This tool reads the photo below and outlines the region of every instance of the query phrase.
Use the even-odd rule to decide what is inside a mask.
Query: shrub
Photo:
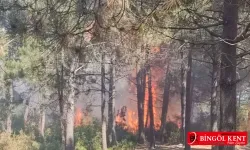
[[[117,145],[110,148],[108,149],[111,150],[131,150],[135,149],[136,143],[132,141],[129,141],[125,139],[126,140],[123,140],[117,144]]]
[[[167,135],[166,134],[167,140],[167,142],[170,144],[178,144],[180,141],[180,131],[177,125],[173,122],[167,122],[166,127]]]
[[[124,138],[125,139],[128,141],[136,141],[136,134],[134,134],[132,133],[120,126],[116,126],[116,130],[117,140],[120,142],[122,142]]]
[[[57,150],[61,149],[60,147],[62,146],[61,141],[61,137],[60,128],[48,128],[45,133],[44,140],[41,136],[37,136],[37,142],[38,140],[41,144],[42,142],[40,150]]]
[[[19,135],[13,135],[4,132],[0,134],[0,149],[3,150],[39,150],[39,144],[33,140],[33,138],[25,134],[21,131]]]
[[[82,126],[80,126],[75,129],[75,144],[76,150],[100,150],[102,149],[101,142],[102,144],[101,135],[101,129],[100,122],[96,120],[91,123],[93,124]]]
[[[197,131],[195,132],[202,131],[209,131],[210,129],[210,113],[208,112],[201,112],[203,111],[199,112],[198,116],[195,120],[195,122],[191,122],[190,130],[193,131]]]
[[[247,131],[249,125],[248,124],[248,110],[247,105],[244,105],[242,103],[240,108],[236,108],[238,109],[237,112],[237,130],[242,131]]]

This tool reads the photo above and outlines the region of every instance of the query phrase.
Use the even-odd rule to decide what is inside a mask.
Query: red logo
[[[189,145],[247,145],[248,141],[248,136],[247,132],[188,132],[187,141]]]

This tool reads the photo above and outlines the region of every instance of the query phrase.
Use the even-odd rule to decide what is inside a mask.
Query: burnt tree
[[[162,108],[161,119],[160,135],[160,139],[162,143],[165,142],[164,137],[165,134],[166,136],[166,120],[168,109],[169,101],[170,87],[170,83],[171,79],[169,71],[169,65],[168,63],[165,75],[164,87],[163,100]]]
[[[114,61],[112,57],[111,59],[109,71],[110,76],[109,81],[109,92],[108,109],[108,142],[109,146],[112,146],[117,144],[116,132],[115,127],[115,79],[115,72]]]
[[[65,149],[64,144],[65,146],[65,139],[66,135],[65,130],[66,129],[65,124],[64,112],[65,106],[64,97],[63,92],[64,94],[64,67],[62,62],[59,66],[58,62],[59,62],[56,56],[57,61],[56,59],[56,70],[57,84],[56,82],[57,86],[56,85],[57,89],[58,99],[59,104],[60,118],[61,135],[61,144],[63,149]]]
[[[150,121],[150,133],[149,135],[150,149],[155,148],[155,138],[154,123],[154,115],[153,100],[152,85],[152,79],[151,70],[149,66],[148,73],[148,105],[149,110],[148,110],[150,118],[149,117]]]
[[[185,117],[185,135],[187,135],[187,133],[188,133],[190,129],[191,118],[192,98],[192,81],[191,83],[192,75],[191,77],[192,73],[192,47],[190,47],[188,54],[188,65],[187,70],[186,87],[186,100]],[[185,150],[190,150],[190,146],[186,141],[185,144]]]
[[[140,69],[136,76],[137,96],[138,117],[138,143],[143,144],[145,143],[145,139],[144,124],[144,103],[145,95],[146,79],[146,68],[141,68],[143,69]]]
[[[223,19],[224,24],[223,25],[223,29],[222,38],[226,40],[221,41],[221,51],[220,84],[220,131],[235,131],[236,129],[236,101],[237,103],[236,96],[236,43],[238,42],[237,33],[238,11],[238,0],[224,0]],[[219,149],[222,150],[234,150],[236,146],[220,146]],[[244,36],[242,36],[238,38],[244,38]]]
[[[69,83],[70,93],[66,105],[67,103],[66,120],[66,139],[65,137],[66,143],[65,150],[73,150],[75,149],[74,144],[74,118],[75,112],[74,114],[75,101],[76,91],[77,93],[76,77],[75,70],[76,70],[79,64],[79,58],[78,53],[74,50],[72,50],[72,54],[71,59],[72,57],[70,68]]]
[[[102,129],[102,148],[103,150],[107,150],[107,136],[106,132],[107,130],[106,128],[107,124],[107,120],[105,114],[105,109],[106,105],[105,94],[105,66],[104,62],[105,60],[105,54],[102,50],[101,59],[101,113]]]
[[[180,53],[182,62],[181,65],[181,121],[180,136],[180,140],[182,144],[185,144],[186,140],[185,139],[186,135],[185,137],[185,108],[186,96],[185,98],[186,92],[186,71],[184,61],[184,53],[182,49]]]

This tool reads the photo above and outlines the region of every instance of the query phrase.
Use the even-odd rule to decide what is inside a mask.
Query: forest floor
[[[155,150],[182,150],[185,148],[181,145],[157,145]],[[191,149],[194,150],[210,150],[211,148],[211,146],[192,146]],[[244,146],[236,146],[236,150],[250,150],[250,146],[246,147],[247,146],[242,147]],[[147,146],[139,146],[135,149],[138,150],[146,150],[148,149]]]

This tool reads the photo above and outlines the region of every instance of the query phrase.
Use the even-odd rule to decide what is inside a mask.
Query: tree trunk
[[[185,108],[186,96],[185,98],[186,92],[186,72],[184,60],[184,54],[182,49],[181,54],[181,61],[182,59],[181,68],[181,122],[180,135],[180,139],[181,143],[185,145],[186,140],[185,139],[186,135],[185,137]]]
[[[236,45],[234,44],[229,44],[225,42],[222,42],[221,61],[221,71],[220,80],[221,78],[220,87],[220,130],[223,131],[235,131],[236,129],[236,102],[237,104],[236,95]],[[238,11],[238,0],[224,0],[224,6],[223,23],[224,21],[223,28],[223,33],[222,38],[225,39],[234,40],[237,35],[237,31]],[[219,150],[234,150],[236,146],[220,146]]]
[[[101,110],[102,126],[102,148],[103,150],[107,150],[107,137],[106,133],[107,131],[106,127],[107,129],[107,125],[106,121],[107,122],[105,114],[105,104],[106,106],[105,93],[105,65],[104,63],[105,59],[105,54],[106,53],[102,52],[101,65]]]
[[[75,99],[76,89],[76,80],[75,71],[79,63],[79,61],[78,57],[75,52],[71,52],[73,53],[72,60],[70,68],[70,73],[69,82],[70,92],[67,103],[66,126],[66,146],[65,150],[72,150],[76,149],[74,147],[74,110],[75,102],[74,104]]]
[[[167,142],[165,141],[166,129],[165,131],[166,127],[166,119],[168,110],[169,100],[170,87],[170,83],[171,79],[170,80],[169,65],[171,64],[168,64],[165,75],[165,81],[163,97],[163,102],[162,107],[161,120],[160,135],[160,139],[162,143]]]
[[[14,96],[13,95],[13,81],[11,80],[12,81],[7,81],[6,85],[7,84],[6,94],[5,92],[5,94],[8,105],[8,109],[6,121],[6,132],[11,133],[12,133],[12,105]]]
[[[247,130],[248,134],[250,131],[250,102],[248,102],[248,112],[247,125],[248,123]]]
[[[109,146],[112,146],[117,144],[116,134],[115,125],[115,81],[114,83],[115,75],[115,69],[113,59],[111,58],[110,72],[109,87],[109,94],[108,117],[108,138]]]
[[[240,109],[241,105],[241,103],[242,91],[239,92],[238,105],[238,111]]]
[[[210,124],[210,130],[214,132],[218,131],[219,123],[219,99],[217,95],[219,86],[219,66],[218,61],[213,61],[212,72],[212,81],[211,96],[210,113],[211,117]],[[217,150],[218,148],[218,146],[212,146],[212,150]],[[216,57],[215,55],[214,59]]]
[[[155,138],[154,123],[154,114],[153,101],[152,86],[151,74],[151,70],[149,67],[148,72],[148,97],[149,95],[148,100],[149,109],[148,112],[149,110],[150,120],[150,149],[155,148]]]
[[[136,77],[137,93],[137,100],[138,118],[138,140],[137,138],[138,143],[143,144],[144,144],[146,140],[145,135],[144,126],[145,128],[144,112],[145,98],[146,84],[147,68],[148,62],[147,64],[149,52],[148,47],[146,50],[145,61],[144,65],[141,65],[140,68],[139,72],[138,72]],[[142,45],[141,51],[142,50],[144,49]]]
[[[191,90],[192,82],[191,83],[192,76],[191,78],[192,70],[192,47],[191,47],[188,53],[188,66],[187,71],[186,88],[186,100],[185,117],[185,135],[187,135],[187,134],[190,130],[191,117],[192,99],[191,97],[192,93],[191,95],[192,89]],[[187,142],[185,142],[185,150],[190,150],[190,144],[189,146]]]
[[[27,128],[28,122],[29,108],[29,99],[27,99],[26,102],[25,106],[26,106],[24,114],[24,130],[28,129]]]
[[[45,110],[43,105],[41,105],[40,108],[40,112],[39,127],[39,131],[41,136],[44,137],[45,125]]]
[[[60,68],[60,72],[59,69],[58,62],[59,62],[57,58],[56,70],[57,78],[57,89],[59,105],[60,117],[61,136],[61,146],[63,150],[65,149],[65,139],[66,135],[65,130],[66,126],[65,128],[65,118],[64,113],[65,105],[63,92],[64,88],[64,67],[62,62],[61,61]],[[64,59],[62,54],[62,60]]]
[[[210,107],[211,120],[210,125],[211,131],[218,131],[218,113],[219,100],[217,95],[219,86],[219,63],[217,55],[216,47],[215,46],[213,52],[212,69],[212,76],[211,97],[211,109]]]
[[[148,111],[144,113],[146,113],[146,118],[144,126],[146,129],[148,127],[148,123],[150,115],[149,114],[149,108],[147,109]]]
[[[136,81],[137,89],[137,97],[138,117],[138,143],[143,144],[145,143],[145,139],[144,124],[144,103],[145,95],[146,79],[146,68],[141,68],[137,74],[136,78],[137,82]]]
[[[220,60],[220,54],[221,56],[220,50],[218,46],[218,44],[212,46],[212,52],[211,56],[212,64],[212,80],[211,93],[210,116],[211,114],[210,127],[211,131],[215,131],[213,132],[219,131],[219,122],[220,112],[219,105],[220,107],[219,91],[220,73],[220,64],[219,66]],[[223,9],[223,1],[219,0],[214,0],[212,4],[212,7],[214,11],[213,13],[213,17],[216,18],[221,18],[220,15],[219,11]],[[220,33],[221,35],[221,28],[219,27],[220,28],[215,28],[214,31],[216,33]],[[212,150],[218,150],[219,147],[217,146],[212,145]],[[211,39],[214,43],[215,44],[216,42],[213,36],[211,36]]]

